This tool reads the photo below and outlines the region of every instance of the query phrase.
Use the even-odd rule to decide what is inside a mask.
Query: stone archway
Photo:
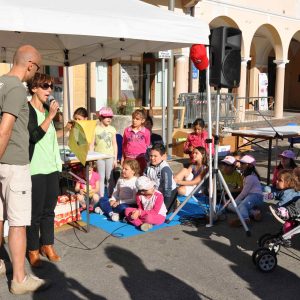
[[[288,51],[288,55],[289,63],[286,67],[285,87],[284,100],[284,109],[291,110],[300,110],[300,73],[299,69],[300,61],[300,30],[295,33],[290,42]]]
[[[281,69],[284,63],[283,58],[284,59],[282,42],[279,34],[275,27],[269,24],[264,24],[258,27],[253,36],[251,44],[250,53],[251,60],[248,66],[248,73],[249,83],[247,87],[247,94],[251,97],[259,97],[261,89],[259,85],[259,75],[266,72],[268,79],[268,96],[273,96],[275,99],[275,114],[278,118],[282,115],[283,109],[283,90],[279,89],[277,80],[278,78],[278,65]],[[280,75],[280,82],[282,79],[282,73],[285,72],[281,70]]]

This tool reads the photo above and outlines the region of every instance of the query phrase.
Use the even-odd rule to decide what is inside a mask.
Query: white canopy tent
[[[18,0],[0,0],[1,17],[0,22],[0,62],[12,62],[13,53],[20,45],[31,44],[43,54],[43,65],[53,65],[70,66],[130,55],[137,55],[148,52],[186,47],[195,43],[208,44],[209,26],[202,21],[189,16],[181,15],[146,3],[138,0],[106,0],[88,1],[84,3],[74,0],[56,0],[48,1],[30,0],[26,1]],[[70,116],[70,103],[68,94],[64,92],[64,116]],[[69,86],[68,72],[66,72],[65,85]]]
[[[56,0],[48,1],[31,0],[27,1],[17,0],[0,0],[1,15],[0,22],[0,43],[1,51],[0,62],[11,62],[15,49],[22,44],[30,44],[40,50],[43,55],[43,65],[62,65],[69,66],[119,57],[163,50],[186,47],[195,43],[208,44],[209,26],[200,20],[189,16],[182,15],[136,0],[104,0],[81,2],[74,0]]]
[[[31,0],[0,0],[0,62],[12,62],[13,53],[20,45],[30,44],[38,49],[43,54],[43,65],[70,66],[125,56],[178,48],[188,47],[194,44],[209,44],[209,38],[210,32],[208,24],[196,18],[179,14],[136,0],[92,0],[83,2],[76,0],[53,0],[49,1]]]

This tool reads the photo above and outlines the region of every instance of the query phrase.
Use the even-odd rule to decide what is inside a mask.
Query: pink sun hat
[[[236,161],[236,159],[232,156],[227,156],[222,160],[221,161],[221,162],[226,164],[229,165],[235,165]]]
[[[244,155],[239,161],[239,162],[248,164],[252,164],[254,166],[256,165],[256,161],[254,157],[250,155]]]
[[[113,117],[113,112],[111,108],[109,107],[102,107],[99,111],[99,116],[102,117]]]

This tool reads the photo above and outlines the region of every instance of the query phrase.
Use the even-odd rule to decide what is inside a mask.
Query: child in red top
[[[130,207],[126,208],[125,213],[126,218],[129,222],[138,227],[143,231],[147,231],[152,228],[153,223],[158,225],[164,223],[166,216],[167,210],[164,201],[163,195],[159,191],[155,190],[155,182],[151,180],[146,176],[142,176],[137,179],[136,184],[138,191],[136,198],[138,208],[132,208]]]
[[[100,197],[99,198],[100,184],[100,177],[98,173],[94,171],[94,164],[90,162],[89,165],[89,197],[91,201],[89,207],[89,211],[94,211],[94,208],[99,201]],[[80,181],[77,181],[75,187],[75,191],[78,192],[77,196],[77,200],[78,200],[82,208],[82,209],[86,209],[86,205],[85,198],[87,191],[86,184]],[[83,168],[83,173],[86,171]],[[82,177],[85,178],[84,173]]]
[[[204,147],[207,153],[209,153],[209,144],[205,141],[209,138],[208,133],[204,128],[205,128],[205,123],[203,119],[199,118],[194,121],[193,126],[194,132],[193,132],[188,135],[187,140],[184,145],[184,153],[189,154],[190,156],[191,162],[193,159],[192,154],[194,149],[199,146]],[[214,143],[212,143],[212,154],[214,154]]]
[[[122,163],[127,158],[131,159],[135,159],[139,162],[140,168],[140,174],[142,174],[147,164],[146,157],[146,151],[150,144],[150,131],[144,127],[144,124],[146,117],[144,110],[138,109],[132,113],[132,125],[128,127],[124,130],[122,149],[123,155],[122,159]]]

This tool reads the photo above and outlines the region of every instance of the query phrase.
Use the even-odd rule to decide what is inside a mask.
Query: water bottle
[[[273,195],[272,190],[270,186],[266,186],[265,185],[263,194],[264,196],[264,201],[267,201],[273,199]]]

